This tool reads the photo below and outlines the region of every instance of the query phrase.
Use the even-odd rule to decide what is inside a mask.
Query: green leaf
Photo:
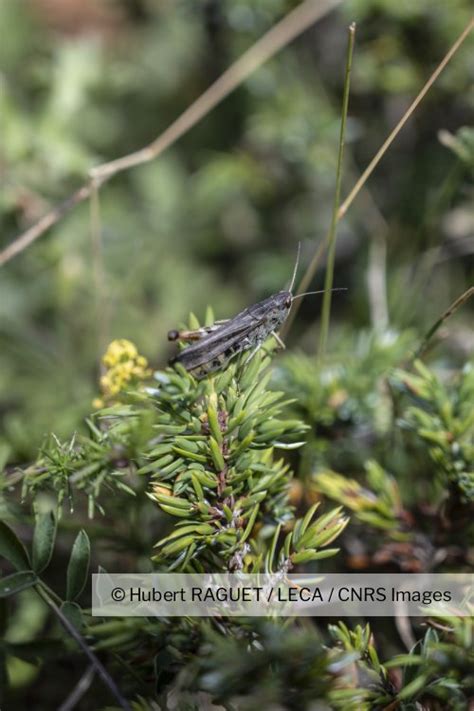
[[[198,499],[201,501],[205,500],[204,499],[204,493],[201,485],[198,479],[194,474],[195,473],[191,473],[191,478],[194,490]]]
[[[276,526],[275,530],[270,547],[267,554],[266,563],[266,569],[272,570],[273,563],[275,556],[277,542],[280,534],[281,528],[281,522]]]
[[[36,515],[36,524],[34,532],[32,550],[32,567],[38,573],[42,572],[49,564],[53,551],[55,541],[57,525],[56,518],[53,511],[43,514]]]
[[[416,654],[402,654],[394,657],[388,661],[383,664],[387,668],[394,668],[398,667],[420,665],[424,662],[421,656]]]
[[[167,543],[175,539],[188,534],[190,532],[201,535],[212,535],[216,530],[214,526],[207,524],[188,524],[180,527],[164,538],[160,539],[155,545],[155,547],[163,547]]]
[[[331,557],[335,555],[339,552],[340,548],[334,548],[332,549],[328,549],[323,551],[305,550],[291,555],[291,561],[295,564],[308,562],[326,558]]]
[[[218,419],[218,414],[216,409],[212,403],[209,403],[207,413],[208,417],[208,421],[211,432],[219,446],[222,445],[223,438],[222,433]]]
[[[60,610],[68,620],[75,628],[79,630],[83,627],[84,623],[81,607],[77,603],[70,601],[64,601],[61,605]]]
[[[191,312],[189,318],[189,328],[195,330],[200,328],[200,323],[196,316],[193,312]]]
[[[249,518],[245,529],[240,539],[241,543],[245,541],[250,534],[253,528],[259,509],[259,504],[256,504]]]
[[[74,543],[71,554],[67,570],[67,592],[66,594],[67,600],[71,601],[77,598],[83,590],[87,580],[90,558],[90,541],[85,531],[81,530],[78,534]]]
[[[179,447],[173,446],[173,451],[177,454],[185,458],[190,459],[194,461],[202,463],[206,463],[207,461],[206,457],[200,454],[194,453],[190,451]]]
[[[0,522],[0,555],[7,559],[18,571],[29,570],[31,567],[28,554],[25,548],[12,529],[8,525],[3,522]]]
[[[38,579],[35,572],[30,570],[23,570],[0,579],[0,598],[8,597],[32,586],[38,583]]]
[[[188,512],[192,510],[192,504],[188,501],[180,497],[174,496],[169,496],[161,493],[154,496],[160,505],[165,504],[174,508],[182,509]]]
[[[399,691],[396,698],[400,701],[415,697],[427,684],[427,678],[425,674],[421,674]]]
[[[215,321],[214,312],[212,307],[208,305],[206,309],[205,317],[205,321],[204,322],[205,326],[209,326],[213,325],[214,321]]]
[[[182,551],[184,549],[189,547],[195,541],[195,537],[192,535],[188,535],[173,541],[162,548],[161,553],[164,557],[170,556]]]
[[[225,469],[225,462],[220,448],[216,440],[211,436],[209,440],[210,447],[212,459],[217,471],[221,471]]]
[[[159,505],[162,510],[170,515],[178,517],[186,518],[190,515],[190,510],[186,509],[179,508],[160,503]]]
[[[301,530],[299,534],[304,535],[317,509],[320,505],[321,501],[318,501],[309,508],[304,517],[301,524]]]

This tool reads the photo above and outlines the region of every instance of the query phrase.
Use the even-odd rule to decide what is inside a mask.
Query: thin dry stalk
[[[98,353],[99,357],[103,354],[105,347],[109,340],[108,305],[106,285],[106,277],[103,250],[102,229],[99,190],[95,180],[93,178],[90,200],[90,227],[93,277],[94,286],[97,338]]]
[[[398,134],[444,69],[470,33],[474,26],[474,19],[472,19],[452,46],[410,106],[389,135],[368,165],[351,191],[339,208],[338,217],[340,220],[345,214],[362,187],[365,183],[387,150]]]
[[[51,210],[38,221],[18,237],[2,251],[0,253],[0,266],[2,266],[22,252],[53,226],[77,205],[90,197],[91,191],[91,183],[87,183],[77,190],[68,198]]]
[[[412,103],[383,144],[360,177],[347,197],[339,208],[337,216],[338,221],[344,216],[355,198],[365,185],[370,175],[396,137],[448,63],[459,49],[474,27],[474,19],[472,19],[446,54]],[[329,243],[330,237],[330,229],[320,244],[298,287],[296,294],[300,294],[307,290],[316,271],[318,265]],[[287,334],[302,303],[302,299],[296,301],[282,331],[283,337]]]
[[[449,307],[437,320],[429,330],[423,339],[420,345],[413,356],[413,360],[421,358],[426,351],[432,338],[444,323],[462,306],[471,298],[474,296],[474,286],[471,286],[458,297],[455,300]]]
[[[355,40],[356,24],[352,23],[349,28],[348,35],[348,42],[345,75],[340,132],[337,164],[335,192],[332,219],[329,233],[328,256],[323,298],[319,347],[319,357],[323,357],[326,350],[329,327],[334,267],[339,205],[342,180],[342,171],[345,142],[345,134],[347,119],[349,100],[351,71]]]

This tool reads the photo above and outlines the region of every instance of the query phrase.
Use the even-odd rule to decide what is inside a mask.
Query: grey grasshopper
[[[323,293],[319,291],[293,296],[293,289],[299,262],[300,245],[289,289],[281,291],[259,302],[248,307],[229,320],[217,321],[212,325],[189,331],[170,330],[168,334],[169,341],[188,341],[192,343],[182,350],[170,361],[170,365],[180,363],[189,371],[198,377],[203,377],[208,374],[225,367],[232,358],[243,351],[250,350],[249,361],[271,334],[283,349],[284,345],[276,332],[286,319],[294,300],[310,294]]]

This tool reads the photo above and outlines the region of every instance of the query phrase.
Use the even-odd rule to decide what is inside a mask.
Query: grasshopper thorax
[[[286,318],[292,303],[293,298],[291,292],[287,291],[281,291],[256,304],[248,309],[254,318],[260,322],[260,328],[262,332],[267,331],[268,333],[279,328]]]

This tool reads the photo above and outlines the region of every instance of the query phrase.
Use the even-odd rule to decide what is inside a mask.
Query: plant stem
[[[346,63],[342,111],[336,177],[336,184],[332,217],[329,235],[328,255],[324,289],[319,347],[319,358],[323,357],[325,353],[329,328],[331,301],[331,292],[333,280],[339,204],[340,200],[342,177],[342,168],[344,152],[345,135],[349,100],[350,82],[352,62],[355,40],[356,24],[352,23],[349,27],[348,45]]]
[[[365,183],[389,147],[436,80],[467,37],[474,27],[474,19],[471,20],[422,88],[418,95],[398,122],[366,168],[342,204],[338,212],[338,219],[341,219],[345,214],[362,187]]]
[[[87,657],[98,674],[110,691],[122,709],[126,711],[132,711],[131,707],[128,702],[121,694],[115,682],[103,665],[87,644],[79,632],[63,613],[45,589],[41,581],[35,588],[38,593],[54,613],[66,630],[76,642]]]
[[[425,352],[431,339],[446,320],[452,316],[458,309],[472,297],[474,296],[474,285],[462,293],[436,321],[426,334],[417,350],[413,356],[412,360],[420,358]]]
[[[76,685],[72,690],[65,701],[61,705],[58,709],[58,711],[71,711],[75,708],[92,684],[95,674],[95,670],[93,665],[89,665],[81,677]]]
[[[90,227],[94,290],[95,308],[95,316],[97,335],[98,361],[100,362],[101,357],[109,340],[108,331],[108,307],[106,295],[106,287],[104,261],[103,250],[102,227],[99,192],[99,186],[96,180],[92,179],[92,184],[90,200]]]
[[[353,188],[338,210],[337,220],[342,219],[358,194],[366,184],[368,178],[391,144],[433,84],[455,54],[459,49],[474,27],[474,19],[472,19],[449,50],[423,87],[408,109],[391,132],[388,137],[357,181]],[[297,289],[295,295],[307,290],[322,256],[328,244],[330,234],[329,230],[320,244]],[[297,300],[280,332],[282,338],[286,337],[301,305],[303,300]],[[0,252],[0,267],[2,263],[2,256]]]

